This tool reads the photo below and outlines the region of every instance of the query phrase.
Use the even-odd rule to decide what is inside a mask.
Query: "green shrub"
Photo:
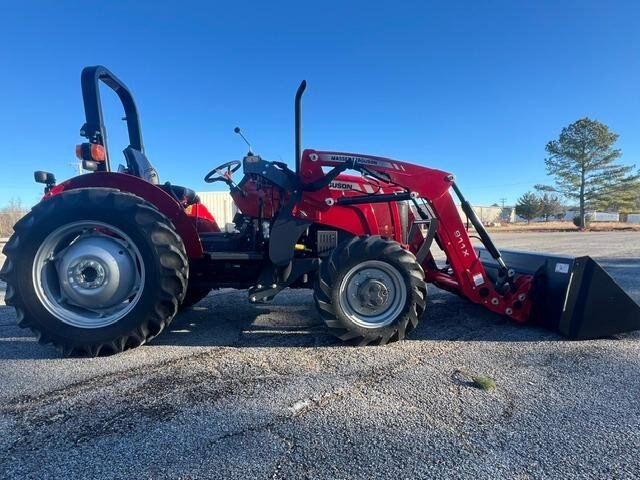
[[[573,223],[576,227],[580,228],[581,226],[581,220],[579,215],[578,215],[573,218]],[[592,219],[591,215],[587,214],[585,216],[585,223],[584,228],[588,228],[590,224]]]

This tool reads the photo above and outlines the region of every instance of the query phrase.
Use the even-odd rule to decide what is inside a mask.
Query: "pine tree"
[[[618,191],[613,191],[610,195],[600,199],[594,200],[593,205],[594,209],[599,210],[608,210],[628,213],[637,210],[640,197],[640,185],[634,187],[634,185],[630,185],[629,187]]]
[[[566,197],[578,200],[580,225],[583,229],[585,225],[585,208],[608,208],[628,205],[638,193],[640,186],[640,173],[633,173],[635,165],[627,166],[614,163],[622,156],[621,150],[613,147],[619,136],[609,130],[607,126],[595,120],[583,118],[562,129],[559,139],[548,142],[546,149],[549,156],[545,161],[548,174],[555,176],[556,190]]]
[[[538,217],[541,213],[541,204],[539,198],[535,194],[531,192],[527,192],[519,198],[515,206],[515,210],[516,214],[527,221],[527,223],[530,223],[531,219]]]

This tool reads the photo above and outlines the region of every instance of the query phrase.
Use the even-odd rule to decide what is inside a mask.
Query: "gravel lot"
[[[212,294],[193,310],[177,318],[169,330],[147,346],[112,357],[92,359],[61,359],[53,348],[38,345],[29,332],[16,328],[13,310],[0,306],[0,477],[5,478],[626,478],[640,477],[640,333],[600,341],[567,342],[555,334],[532,327],[520,327],[452,295],[430,288],[430,306],[411,340],[383,347],[343,348],[327,335],[316,314],[309,292],[284,292],[273,305],[253,306],[246,303],[246,292],[222,291]],[[623,287],[640,302],[640,233],[494,234],[499,246],[597,256]],[[455,372],[461,369],[492,376],[498,387],[488,393],[472,387]]]

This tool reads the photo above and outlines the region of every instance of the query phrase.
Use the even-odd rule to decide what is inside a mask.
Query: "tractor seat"
[[[195,204],[200,203],[200,199],[197,194],[193,190],[186,187],[176,185],[172,185],[169,181],[163,184],[158,186],[167,193],[175,199],[180,203],[186,207]]]
[[[159,184],[159,177],[155,169],[142,151],[134,148],[129,145],[123,152],[127,162],[126,173],[136,176],[163,189],[168,194],[185,207],[201,202],[199,198],[194,191],[188,188],[171,184],[169,181],[164,184]]]

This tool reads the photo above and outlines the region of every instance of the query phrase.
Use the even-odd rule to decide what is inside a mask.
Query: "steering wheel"
[[[223,181],[227,183],[232,182],[232,174],[236,172],[241,166],[243,162],[236,160],[232,160],[234,161],[227,162],[219,166],[211,171],[203,178],[206,183],[213,183],[219,181]]]

